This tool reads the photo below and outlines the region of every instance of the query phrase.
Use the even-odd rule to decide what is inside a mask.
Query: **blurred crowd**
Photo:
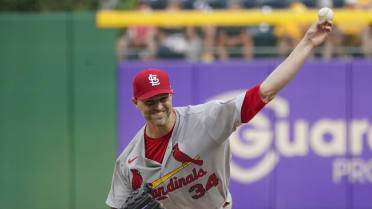
[[[117,42],[117,53],[119,61],[136,59],[146,61],[157,59],[184,59],[192,61],[201,60],[207,62],[215,60],[224,60],[236,58],[243,59],[250,59],[260,57],[286,57],[301,38],[309,25],[300,24],[289,21],[275,26],[261,24],[253,26],[234,26],[222,27],[216,26],[190,27],[159,27],[141,26],[125,28],[119,36]],[[359,9],[372,10],[372,0],[304,0],[300,1],[288,0],[139,0],[136,7],[137,10],[169,10],[174,11],[186,9],[202,10],[225,9],[232,10],[255,9],[288,9],[298,12],[325,7],[334,8],[341,8],[349,10]],[[372,58],[372,24],[354,21],[345,22],[335,25],[328,39],[313,56],[324,59],[356,57]]]

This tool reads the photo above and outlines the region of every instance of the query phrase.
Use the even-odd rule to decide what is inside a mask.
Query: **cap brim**
[[[157,95],[162,94],[174,94],[174,91],[170,89],[158,89],[153,91],[147,92],[148,93],[142,95],[137,98],[139,100],[145,100]]]

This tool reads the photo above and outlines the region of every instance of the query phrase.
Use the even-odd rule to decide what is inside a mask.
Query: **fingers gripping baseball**
[[[319,14],[319,21],[315,22],[314,24],[310,26],[309,30],[306,32],[305,37],[308,40],[312,43],[314,47],[316,47],[323,43],[327,38],[329,33],[332,31],[332,27],[333,23],[332,20],[333,16],[333,12],[331,13],[323,14],[324,12]],[[328,9],[331,11],[333,10]]]

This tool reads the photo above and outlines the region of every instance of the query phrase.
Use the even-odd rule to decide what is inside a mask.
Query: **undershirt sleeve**
[[[261,84],[258,84],[258,85],[248,90],[247,91],[242,105],[241,112],[241,119],[242,123],[246,123],[250,121],[250,120],[267,104],[263,102],[259,94],[259,88]]]

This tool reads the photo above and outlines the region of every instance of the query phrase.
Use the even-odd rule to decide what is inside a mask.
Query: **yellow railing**
[[[98,27],[105,28],[118,28],[136,25],[172,26],[191,26],[214,25],[218,26],[231,25],[255,25],[263,23],[266,23],[270,25],[277,25],[289,21],[296,23],[301,23],[308,24],[317,20],[317,14],[318,10],[309,9],[309,10],[298,12],[291,10],[261,10],[252,9],[248,10],[237,11],[221,10],[216,10],[209,12],[190,10],[184,10],[176,12],[160,11],[143,12],[137,11],[98,11],[96,15],[96,23]],[[350,22],[354,21],[372,23],[372,11],[362,10],[356,10],[334,9],[335,18],[333,23],[337,24],[343,22]]]

